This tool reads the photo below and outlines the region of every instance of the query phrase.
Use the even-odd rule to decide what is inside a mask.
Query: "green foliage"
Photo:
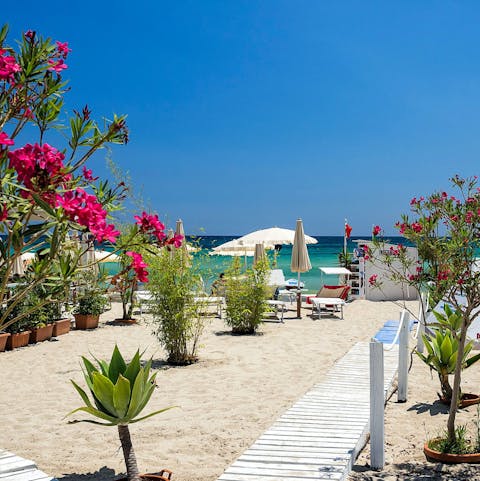
[[[349,251],[345,252],[343,250],[338,253],[338,259],[340,266],[349,269],[352,261],[352,255]]]
[[[429,440],[428,444],[429,448],[442,453],[462,455],[479,453],[478,446],[477,444],[472,442],[468,434],[468,430],[466,425],[460,425],[455,428],[455,437],[453,440],[449,438],[447,430],[439,437]]]
[[[150,306],[153,317],[152,323],[153,333],[168,353],[168,362],[175,364],[189,364],[197,361],[198,342],[204,328],[205,320],[202,316],[206,304],[194,299],[202,294],[202,280],[196,264],[191,265],[181,249],[171,249],[164,248],[159,250],[158,255],[146,255],[145,259],[149,266],[149,279],[148,288],[152,295]]]
[[[248,269],[242,274],[240,258],[235,257],[230,268],[226,273],[226,324],[232,328],[232,332],[238,334],[252,334],[256,332],[268,310],[268,306],[266,302],[269,292],[267,282],[269,270],[268,261],[265,259],[260,261],[252,269]]]
[[[165,408],[154,412],[142,417],[138,417],[149,401],[155,388],[156,373],[150,374],[152,360],[150,359],[142,368],[139,350],[129,363],[126,363],[117,346],[115,346],[110,362],[103,360],[96,360],[98,367],[87,358],[82,357],[84,365],[84,376],[92,401],[84,390],[72,380],[71,381],[76,390],[86,405],[71,411],[68,415],[80,412],[84,412],[102,420],[103,422],[88,419],[71,421],[71,423],[86,422],[107,426],[124,425],[138,422],[172,408]]]
[[[454,311],[446,304],[444,308],[445,314],[434,312],[436,318],[439,323],[432,327],[431,326],[432,334],[423,335],[424,344],[427,352],[423,354],[417,351],[417,354],[421,360],[438,373],[441,386],[442,396],[446,401],[450,401],[452,396],[452,390],[449,380],[449,375],[454,373],[458,356],[459,336],[462,320],[462,313],[458,310]],[[469,355],[473,347],[473,342],[469,341],[465,346],[463,354],[462,365],[462,369],[468,368],[480,359],[480,353],[469,357]]]
[[[90,315],[99,315],[104,312],[107,302],[104,296],[97,292],[93,291],[91,292],[86,292],[83,296],[79,298],[77,305],[73,311],[75,314]]]

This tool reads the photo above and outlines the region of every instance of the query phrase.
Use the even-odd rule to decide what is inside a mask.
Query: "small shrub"
[[[202,280],[195,265],[187,265],[187,260],[181,251],[170,251],[163,247],[157,256],[150,255],[146,257],[149,268],[149,279],[148,288],[152,295],[150,307],[153,317],[152,323],[153,333],[168,353],[168,363],[181,365],[190,364],[198,360],[197,353],[199,339],[204,329],[205,321],[201,314],[205,307],[203,303],[194,300],[202,289]]]
[[[106,300],[101,294],[94,292],[87,293],[86,292],[84,296],[80,298],[76,307],[73,312],[74,314],[89,315],[99,315],[104,312],[106,304]]]
[[[257,263],[253,268],[249,269],[243,274],[241,272],[241,264],[239,258],[235,258],[230,269],[226,272],[226,324],[232,328],[232,333],[239,334],[251,334],[255,333],[262,322],[262,320],[268,310],[268,306],[266,302],[268,294],[267,278],[269,269],[267,260],[263,260]]]

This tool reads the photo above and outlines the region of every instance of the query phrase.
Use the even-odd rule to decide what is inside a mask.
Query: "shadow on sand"
[[[385,471],[376,471],[364,466],[354,466],[349,481],[453,481],[476,481],[480,480],[480,474],[476,465],[471,465],[461,464],[453,466],[440,463],[401,463],[387,466]]]
[[[448,414],[449,410],[449,406],[437,400],[432,403],[418,403],[411,406],[407,411],[414,411],[418,414],[429,412],[430,416],[435,416],[439,414]]]
[[[121,477],[126,476],[116,472],[112,469],[105,466],[99,470],[93,473],[79,474],[78,473],[66,474],[62,476],[58,476],[56,479],[59,481],[113,481]]]

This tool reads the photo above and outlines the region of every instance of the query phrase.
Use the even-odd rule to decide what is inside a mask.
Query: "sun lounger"
[[[343,318],[343,306],[345,305],[350,287],[351,286],[342,285],[338,286],[323,286],[317,294],[316,296],[307,296],[307,303],[312,303],[312,316],[314,315],[314,311],[317,310],[320,319],[322,312],[340,312],[342,320]]]
[[[287,309],[287,303],[283,301],[277,300],[267,300],[267,304],[274,309],[276,319],[278,319],[282,324],[284,321],[284,313]],[[280,313],[280,318],[278,315],[279,311]]]

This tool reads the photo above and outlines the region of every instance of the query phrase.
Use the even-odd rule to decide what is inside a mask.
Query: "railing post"
[[[397,402],[406,402],[407,398],[408,374],[409,346],[409,313],[403,309],[400,316],[399,350],[398,365],[398,379]]]
[[[426,319],[425,315],[426,311],[426,304],[425,293],[421,293],[420,300],[420,310],[418,319],[419,319],[418,331],[417,340],[417,346],[416,348],[419,353],[423,353],[424,349],[424,344],[422,336],[425,332],[425,323]]]
[[[371,456],[370,464],[373,469],[383,469],[385,462],[384,431],[384,407],[385,403],[384,384],[384,355],[383,344],[372,339],[370,343],[370,434]]]

